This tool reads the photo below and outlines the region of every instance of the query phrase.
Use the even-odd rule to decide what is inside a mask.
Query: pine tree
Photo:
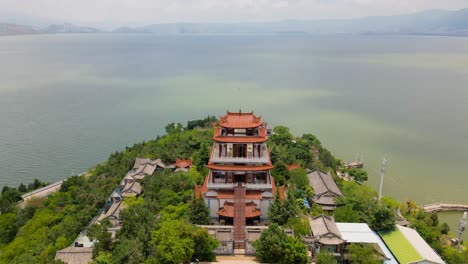
[[[194,198],[191,202],[188,209],[188,213],[189,221],[193,224],[210,224],[209,210],[204,201],[202,198]]]

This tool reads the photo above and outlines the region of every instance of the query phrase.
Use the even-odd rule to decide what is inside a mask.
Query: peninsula
[[[285,126],[270,128],[263,118],[251,112],[226,112],[218,118],[211,116],[203,119],[190,121],[184,126],[178,122],[166,125],[166,134],[112,154],[106,162],[97,165],[84,174],[71,177],[50,187],[37,184],[35,193],[47,194],[37,196],[24,194],[21,206],[15,205],[28,189],[7,187],[2,190],[0,222],[0,263],[183,263],[191,261],[213,261],[220,256],[255,256],[258,261],[273,263],[461,263],[468,263],[468,250],[455,240],[447,225],[439,222],[437,214],[410,201],[399,202],[384,196],[379,202],[377,192],[365,184],[369,175],[361,168],[351,167],[333,156],[313,134],[293,136]]]

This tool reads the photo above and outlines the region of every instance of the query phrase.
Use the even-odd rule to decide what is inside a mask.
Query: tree
[[[302,168],[298,168],[291,170],[289,173],[290,182],[293,184],[295,184],[298,189],[303,189],[307,186],[309,186],[309,181],[307,176],[307,172]]]
[[[21,200],[21,193],[15,188],[7,188],[6,191],[4,187],[4,191],[2,193],[1,197],[11,203],[15,203]]]
[[[108,230],[111,224],[108,220],[100,224],[94,224],[88,228],[87,232],[87,236],[92,240],[96,239],[98,242],[94,244],[93,255],[95,257],[97,257],[103,251],[104,251],[108,252],[112,250],[113,244],[110,231],[109,233]]]
[[[439,227],[441,234],[443,234],[447,235],[450,230],[450,229],[449,225],[445,222],[443,223],[442,223]]]
[[[13,240],[16,234],[17,229],[16,228],[15,224],[16,216],[14,213],[8,213],[4,214],[0,214],[0,245],[2,244],[6,244]]]
[[[358,213],[354,210],[352,205],[346,205],[344,206],[338,207],[334,212],[334,218],[336,222],[356,223],[360,222],[360,217]]]
[[[210,224],[210,221],[209,210],[205,203],[204,199],[200,198],[194,198],[191,202],[188,208],[188,213],[189,221],[193,224],[198,224],[203,225]]]
[[[18,192],[19,191],[22,193],[26,193],[27,192],[27,188],[26,185],[25,185],[22,183],[21,183],[18,188]]]
[[[219,242],[210,235],[206,229],[202,228],[195,228],[192,234],[192,238],[195,244],[193,257],[194,257],[202,261],[215,261],[216,257],[213,251],[218,245],[219,247]]]
[[[122,238],[117,242],[115,247],[112,253],[113,263],[122,263],[135,264],[144,263],[145,257],[144,253],[142,252],[144,247],[143,243],[138,239],[134,239]]]
[[[348,169],[347,171],[349,174],[355,181],[360,183],[364,182],[368,180],[368,176],[367,172],[361,169],[357,168],[350,168],[352,169]]]
[[[263,262],[277,262],[283,257],[284,253],[284,246],[287,240],[287,236],[285,232],[281,229],[279,225],[273,222],[266,230],[262,231],[260,238],[254,242],[254,246],[256,250],[257,255],[262,258]]]
[[[183,129],[183,126],[179,123],[171,123],[167,125],[166,124],[165,130],[168,135],[171,134],[178,134],[182,133]]]
[[[353,263],[366,264],[378,264],[383,262],[378,260],[378,258],[374,249],[371,245],[367,244],[360,244],[354,243],[349,245],[346,249],[347,253],[345,256],[345,258]]]
[[[276,126],[273,130],[274,133],[270,136],[270,141],[275,144],[278,145],[288,145],[292,143],[293,136],[292,135],[287,127],[283,126]]]
[[[315,258],[316,260],[316,264],[338,264],[338,262],[336,258],[330,252],[326,250],[322,250],[317,254]]]
[[[371,228],[378,231],[381,230],[390,230],[394,228],[395,226],[395,213],[390,209],[379,204],[380,205],[377,205],[373,212],[372,217],[371,224]]]
[[[277,185],[279,186],[284,184],[287,175],[288,176],[288,170],[286,164],[283,163],[285,162],[279,161],[274,164],[274,168],[271,172],[271,173],[274,178]]]
[[[257,255],[262,258],[262,261],[276,263],[308,263],[307,251],[306,247],[299,238],[294,238],[288,237],[278,224],[271,224],[268,228],[263,231],[259,239],[253,243],[256,250]]]
[[[271,205],[269,213],[269,218],[272,223],[276,223],[280,225],[284,225],[291,217],[295,217],[298,213],[299,209],[297,205],[296,199],[291,191],[289,192],[286,200],[281,199],[278,194],[276,196]]]
[[[304,216],[299,217],[290,218],[285,226],[293,229],[294,231],[294,235],[297,237],[306,236],[310,235],[310,224],[308,219]]]
[[[151,243],[154,247],[155,251],[154,259],[157,263],[170,264],[178,264],[190,260],[195,251],[194,249],[195,245],[193,240],[190,236],[190,225],[188,225],[182,220],[171,220],[165,221],[159,224],[158,229],[152,232],[152,238]]]
[[[288,264],[293,263],[298,264],[309,263],[309,260],[307,254],[307,250],[306,245],[302,242],[300,238],[294,237],[288,237],[284,246],[284,253],[282,257],[279,262],[280,263]]]
[[[100,252],[98,256],[96,256],[94,260],[93,259],[92,264],[113,264],[112,258],[112,254],[110,253],[104,252]]]
[[[320,151],[319,156],[319,160],[326,166],[335,170],[336,170],[337,165],[337,161],[334,156],[330,153],[330,151],[324,148]]]

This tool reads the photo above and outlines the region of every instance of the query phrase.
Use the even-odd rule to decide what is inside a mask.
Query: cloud
[[[457,9],[468,7],[468,2],[464,0],[446,0],[442,1],[426,0],[78,0],[0,0],[0,13],[20,14],[26,16],[43,17],[62,22],[68,22],[92,25],[107,25],[111,26],[128,25],[141,25],[151,23],[163,23],[184,21],[197,22],[231,22],[266,21],[288,19],[312,19],[345,18],[379,15],[388,15],[408,13],[430,9]]]

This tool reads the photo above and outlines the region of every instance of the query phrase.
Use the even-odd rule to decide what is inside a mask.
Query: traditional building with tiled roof
[[[245,247],[245,238],[244,229],[246,225],[258,223],[266,218],[271,203],[277,191],[273,178],[270,174],[270,169],[273,169],[266,143],[268,139],[266,123],[252,113],[228,112],[225,116],[221,116],[219,120],[215,125],[213,140],[213,147],[211,148],[210,159],[207,166],[210,170],[202,186],[196,186],[195,190],[197,197],[203,197],[210,211],[210,216],[217,222],[224,224],[234,225],[234,246],[241,249]],[[284,187],[279,189],[280,197],[284,197]]]
[[[343,196],[341,192],[334,181],[329,172],[323,172],[316,170],[311,172],[307,175],[310,184],[313,188],[315,193],[315,197],[313,199],[314,202],[322,206],[324,210],[329,211],[335,210],[336,206],[335,198]]]

